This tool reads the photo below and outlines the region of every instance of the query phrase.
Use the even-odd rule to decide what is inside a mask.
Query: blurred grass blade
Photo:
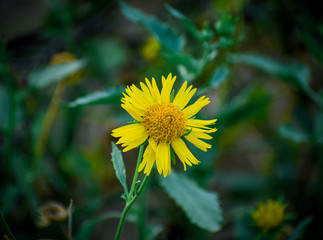
[[[16,240],[16,238],[15,238],[7,224],[1,211],[0,212],[0,228],[2,236],[0,237],[3,237],[5,239],[9,239]]]
[[[240,63],[248,65],[259,69],[267,73],[274,75],[291,84],[299,88],[303,89],[303,87],[309,83],[310,72],[307,66],[299,63],[293,63],[280,61],[260,54],[252,53],[241,53],[237,54],[230,54],[230,61],[236,63]]]
[[[71,102],[65,103],[60,103],[60,105],[71,108],[77,107],[81,107],[90,105],[101,104],[118,104],[120,103],[120,99],[122,95],[122,90],[123,92],[124,88],[116,87],[112,88],[110,88],[105,91],[95,92],[82,97],[80,97]]]
[[[181,21],[184,26],[197,40],[202,41],[203,41],[203,38],[201,33],[197,28],[193,22],[180,12],[175,9],[168,4],[165,5],[165,6],[170,13],[175,17]]]
[[[176,53],[182,49],[184,45],[184,38],[178,34],[172,29],[167,25],[161,22],[154,17],[134,8],[130,6],[124,1],[119,1],[121,8],[122,12],[128,19],[132,21],[140,24],[144,26],[162,46],[164,46],[166,49]]]
[[[175,200],[178,205],[182,208],[190,220],[199,227],[208,231],[213,232],[220,230],[222,219],[222,214],[221,209],[219,205],[218,199],[216,194],[202,189],[194,182],[184,175],[178,174],[173,171],[167,178],[160,177],[160,184],[171,198]]]
[[[55,65],[51,65],[37,69],[31,72],[29,76],[28,77],[28,82],[30,87],[32,88],[41,89],[46,87],[50,85],[51,84],[56,83],[64,79],[74,73],[80,70],[86,65],[86,61],[84,60],[78,60],[70,62]]]
[[[86,240],[91,239],[91,234],[95,227],[100,223],[106,220],[114,218],[118,218],[120,217],[122,213],[120,212],[114,212],[110,211],[112,212],[107,212],[97,216],[91,219],[86,220],[80,227],[78,232],[74,238],[73,236],[73,240]]]
[[[128,194],[128,190],[126,182],[126,170],[124,165],[123,158],[121,152],[113,142],[112,143],[112,151],[111,155],[113,164],[116,174],[117,177],[124,189],[125,196],[127,199]]]
[[[303,143],[308,141],[309,140],[309,136],[306,133],[302,132],[294,127],[290,125],[280,125],[278,129],[279,132],[281,136],[294,142],[295,143]]]
[[[304,236],[304,233],[306,229],[309,225],[313,219],[313,218],[311,215],[303,220],[296,226],[294,230],[291,234],[287,239],[288,240],[297,240]]]

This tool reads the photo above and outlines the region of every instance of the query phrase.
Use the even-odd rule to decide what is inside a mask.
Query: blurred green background
[[[212,102],[203,109],[198,117],[202,119],[218,119],[211,143],[213,148],[205,153],[188,146],[202,164],[190,168],[185,174],[203,188],[217,193],[223,215],[221,230],[214,232],[194,225],[177,204],[167,195],[156,171],[152,173],[148,189],[132,211],[123,232],[122,239],[323,239],[323,190],[323,67],[323,2],[295,0],[279,0],[141,1],[126,2],[95,0],[91,1],[61,0],[3,0],[0,4],[0,148],[1,155],[0,178],[1,239],[14,239],[8,231],[7,224],[17,239],[67,239],[67,217],[56,218],[57,210],[64,213],[73,199],[73,239],[113,239],[123,205],[122,188],[117,179],[111,160],[111,130],[133,120],[120,106],[121,93],[127,85],[155,77],[157,81],[170,72],[178,78],[176,88],[186,81],[198,88],[196,96],[207,95]],[[272,236],[264,234],[254,226],[250,215],[259,202],[274,198],[286,204],[286,219]],[[123,154],[129,185],[136,163],[137,149]],[[42,217],[44,206],[49,203],[55,204],[47,215]],[[178,161],[171,171],[183,171]]]

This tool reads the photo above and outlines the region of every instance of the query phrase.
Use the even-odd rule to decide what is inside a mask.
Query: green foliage
[[[220,230],[222,219],[222,214],[221,209],[219,205],[218,198],[216,194],[202,189],[186,176],[182,174],[177,174],[173,171],[166,179],[161,177],[159,182],[169,196],[175,200],[177,204],[181,207],[191,222],[203,229],[213,232]]]
[[[111,155],[113,164],[116,174],[117,177],[121,184],[124,189],[125,198],[129,197],[128,196],[128,190],[126,180],[126,171],[123,160],[121,152],[113,142],[112,145],[112,151]]]
[[[64,79],[74,73],[80,70],[86,66],[86,61],[84,60],[77,60],[69,62],[55,65],[52,65],[40,68],[33,71],[29,74],[28,79],[29,87],[37,89],[41,89],[46,87],[54,83],[56,83]]]
[[[171,28],[168,25],[164,24],[154,17],[138,10],[130,6],[126,2],[119,0],[120,6],[123,13],[128,19],[134,22],[141,24],[151,32],[152,34],[166,49],[176,53],[180,51],[184,45],[184,38],[177,33]]]
[[[81,107],[98,104],[119,104],[120,99],[122,95],[122,90],[123,92],[124,88],[116,87],[112,88],[110,88],[105,91],[91,93],[85,96],[81,97],[78,98],[73,101],[66,103],[61,103],[62,106],[65,106],[70,108]]]

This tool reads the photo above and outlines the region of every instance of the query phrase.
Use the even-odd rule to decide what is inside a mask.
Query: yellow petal
[[[210,103],[209,98],[205,98],[205,96],[201,96],[196,102],[191,105],[190,105],[184,109],[183,110],[184,115],[188,118],[190,118],[197,114],[204,106]]]
[[[170,96],[174,83],[176,79],[176,75],[173,79],[171,74],[170,72],[166,80],[163,76],[162,79],[162,84],[161,99],[162,102],[170,102]]]
[[[184,135],[185,139],[186,139],[198,148],[206,152],[208,148],[211,148],[211,145],[206,143],[203,141],[199,139],[191,132],[191,133],[185,136]]]
[[[218,119],[206,120],[192,119],[188,119],[186,123],[186,125],[188,128],[191,127],[201,128],[203,129],[215,131],[217,131],[212,128],[208,127],[206,127],[206,125],[210,125],[214,124],[217,120]]]
[[[191,152],[190,152],[185,143],[181,138],[177,138],[179,139],[174,140],[171,144],[176,154],[184,165],[184,169],[186,172],[186,165],[184,164],[189,164],[187,165],[191,166],[193,162],[193,164],[198,164],[199,162]]]
[[[170,148],[169,144],[165,143],[160,143],[157,145],[156,158],[156,162],[160,161],[158,162],[160,163],[162,170],[164,178],[165,177],[169,174],[170,170]],[[158,169],[158,164],[157,167]]]
[[[192,90],[191,91],[192,85],[186,89],[187,83],[187,81],[184,82],[184,83],[177,94],[176,95],[173,102],[176,105],[181,109],[183,109],[188,103],[190,101],[192,97],[195,93],[196,92],[196,88]]]
[[[155,161],[155,153],[150,146],[151,145],[148,145],[143,155],[143,159],[138,169],[138,172],[143,171],[141,170],[145,167],[144,173],[148,175],[150,175],[151,170]]]

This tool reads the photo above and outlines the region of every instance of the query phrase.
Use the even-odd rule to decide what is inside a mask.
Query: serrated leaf
[[[184,175],[178,174],[173,171],[169,176],[165,178],[161,177],[159,183],[170,197],[181,207],[191,222],[195,224],[201,228],[211,232],[219,231],[221,227],[222,217],[222,212],[219,204],[217,195],[215,193],[206,191],[201,188],[194,182]]]
[[[37,69],[31,72],[28,78],[28,82],[30,87],[32,88],[41,89],[46,87],[50,85],[51,84],[56,83],[64,79],[74,73],[80,70],[86,65],[86,61],[84,60],[76,60],[74,61],[68,62],[55,65],[51,65]]]
[[[63,106],[71,108],[77,107],[81,107],[90,105],[101,104],[118,104],[120,103],[120,99],[124,90],[124,88],[116,87],[114,88],[110,88],[105,91],[95,92],[82,97],[80,97],[71,102],[65,103],[59,103]]]
[[[115,143],[112,142],[112,151],[111,155],[113,164],[116,174],[117,177],[124,189],[124,193],[126,194],[126,197],[128,197],[128,190],[126,182],[126,171],[123,160],[122,154],[115,144]]]
[[[119,1],[123,15],[130,20],[134,22],[138,23],[142,25],[152,34],[155,39],[167,49],[173,52],[177,53],[183,48],[184,44],[184,38],[178,34],[171,28],[154,17],[141,11],[130,6],[123,1]]]
[[[260,54],[252,53],[240,53],[238,54],[234,54],[230,55],[230,61],[236,63],[240,63],[248,65],[259,69],[267,73],[274,75],[291,84],[301,89],[307,88],[309,81],[310,74],[309,70],[307,66],[303,64],[294,62],[285,62],[268,57]]]

